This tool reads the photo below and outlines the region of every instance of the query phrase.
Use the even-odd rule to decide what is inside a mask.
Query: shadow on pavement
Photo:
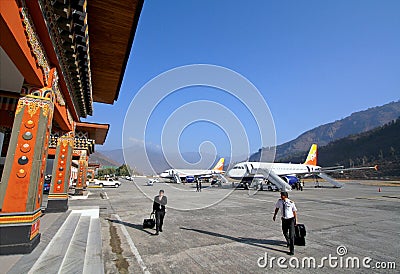
[[[228,239],[237,242],[246,244],[271,250],[284,253],[286,254],[288,250],[284,250],[273,248],[265,245],[282,246],[286,247],[286,242],[284,241],[275,240],[259,239],[251,238],[239,237],[235,237],[214,232],[197,229],[190,228],[180,227],[180,229],[190,231],[192,231],[216,237]]]
[[[143,229],[143,226],[138,224],[134,224],[126,222],[113,219],[106,218],[106,220],[110,221],[111,222],[121,224],[126,226],[129,227],[145,232],[150,235],[153,235],[153,233],[148,231],[145,229]]]

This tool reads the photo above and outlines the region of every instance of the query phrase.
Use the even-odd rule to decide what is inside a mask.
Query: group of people
[[[202,188],[202,182],[198,179],[196,177],[196,192],[201,192]]]
[[[275,205],[275,209],[273,217],[274,222],[279,211],[281,211],[282,231],[287,243],[287,246],[289,249],[288,255],[294,255],[294,246],[295,230],[295,226],[297,222],[297,209],[294,201],[290,200],[287,192],[280,192],[280,198]],[[154,198],[153,205],[153,213],[155,214],[156,224],[156,231],[155,235],[159,235],[159,232],[163,231],[163,226],[167,202],[167,196],[164,195],[164,190],[160,190],[159,195]]]
[[[297,190],[299,190],[303,191],[304,182],[303,182],[300,180],[298,180],[295,184],[294,188]]]

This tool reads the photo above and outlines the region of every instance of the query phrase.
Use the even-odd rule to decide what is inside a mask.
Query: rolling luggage
[[[305,243],[306,229],[304,224],[297,224],[295,227],[295,237],[294,244],[297,245],[301,246],[305,246]]]
[[[155,217],[154,213],[151,213],[149,219],[144,219],[143,223],[143,227],[144,229],[149,228],[151,229],[155,227],[155,222],[156,224]]]

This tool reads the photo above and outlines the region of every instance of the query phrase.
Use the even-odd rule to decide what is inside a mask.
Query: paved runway
[[[75,268],[85,271],[90,265],[98,267],[99,273],[103,261],[105,273],[263,273],[267,272],[302,273],[312,271],[318,273],[398,273],[400,249],[400,188],[382,182],[358,182],[346,183],[342,189],[333,189],[324,184],[322,188],[314,188],[312,183],[306,184],[304,191],[292,191],[288,196],[297,203],[299,221],[307,226],[306,246],[295,246],[295,256],[288,256],[285,240],[281,233],[280,221],[272,222],[274,207],[280,192],[234,190],[227,188],[206,188],[198,194],[193,185],[169,185],[161,182],[147,187],[145,178],[136,178],[135,183],[123,180],[120,188],[88,188],[88,196],[71,198],[68,205],[77,212],[94,208],[99,212],[98,225],[87,230],[89,222],[86,217],[80,217],[79,224],[86,224],[86,229],[64,220],[77,219],[73,212],[46,214],[41,219],[42,242],[31,254],[23,255],[0,256],[0,273],[25,273],[41,267],[48,273],[64,273],[62,269]],[[154,230],[142,230],[142,223],[152,210],[152,199],[160,189],[164,189],[171,205],[166,214],[164,230],[159,236],[153,236]],[[65,257],[58,260],[60,268],[52,264],[44,265],[57,250],[57,241],[69,246]],[[70,239],[56,236],[62,225],[69,231],[83,231]],[[101,236],[103,254],[90,240]],[[79,244],[79,238],[88,238],[88,244]],[[67,264],[71,260],[77,257],[81,259],[79,263]],[[43,257],[45,249],[50,254]]]
[[[271,271],[282,272],[305,272],[314,267],[317,272],[389,272],[396,273],[396,270],[378,270],[377,267],[393,268],[393,262],[399,268],[400,212],[400,187],[381,187],[381,193],[378,186],[362,185],[358,183],[347,183],[343,189],[323,188],[314,188],[313,184],[307,185],[303,191],[292,191],[289,195],[296,203],[299,213],[299,222],[305,224],[307,228],[306,246],[296,246],[294,259],[286,254],[287,250],[280,228],[280,221],[272,222],[275,201],[280,197],[278,192],[258,192],[254,195],[249,195],[247,191],[239,189],[232,192],[228,189],[208,188],[197,194],[191,185],[170,187],[163,183],[145,187],[145,179],[137,178],[135,184],[127,181],[118,189],[90,190],[94,193],[90,197],[94,198],[105,192],[108,199],[103,199],[100,212],[102,222],[103,254],[107,273],[119,272],[182,273],[242,273]],[[142,191],[151,197],[155,196],[161,188],[165,190],[169,200],[174,209],[169,209],[166,215],[164,231],[158,236],[153,236],[154,230],[143,230],[141,226],[143,219],[147,217],[151,210],[152,201],[145,197]],[[196,208],[197,204],[204,205],[211,204],[215,205],[199,210],[186,210],[190,208]],[[226,195],[225,199],[215,204],[215,200]],[[281,260],[278,266],[278,257],[286,258]],[[353,267],[359,261],[360,268]]]

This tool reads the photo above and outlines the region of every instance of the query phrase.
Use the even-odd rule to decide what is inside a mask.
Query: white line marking
[[[150,272],[148,271],[146,266],[140,255],[138,250],[136,247],[124,225],[121,225],[121,230],[126,238],[131,249],[131,250],[135,257],[139,265],[142,269],[143,273],[148,274],[150,274]],[[122,222],[122,219],[116,214],[114,214],[115,218],[119,221]]]
[[[107,200],[109,200],[109,198],[106,192],[104,192],[105,195]]]

